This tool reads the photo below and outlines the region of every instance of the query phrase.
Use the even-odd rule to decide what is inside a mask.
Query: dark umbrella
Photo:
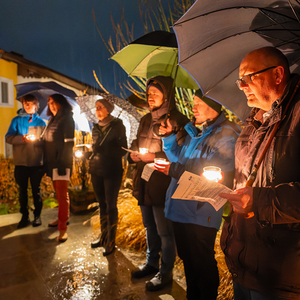
[[[232,111],[243,121],[250,111],[244,93],[238,90],[234,82],[239,78],[238,72],[239,64],[247,53],[258,48],[268,46],[275,46],[288,57],[293,72],[298,68],[300,55],[299,47],[300,43],[299,35],[300,31],[299,15],[300,8],[298,0],[284,0],[280,1],[264,0],[223,0],[219,1],[203,0],[198,0],[174,26],[179,46],[179,64],[189,72],[198,83],[205,95],[214,99]]]
[[[89,132],[90,130],[90,126],[87,119],[84,114],[80,114],[80,108],[79,104],[75,101],[75,97],[78,97],[74,91],[64,87],[56,83],[57,82],[29,82],[15,85],[17,93],[16,99],[21,100],[19,99],[28,94],[34,95],[39,102],[40,106],[38,112],[39,115],[44,119],[49,119],[49,116],[46,115],[47,105],[47,100],[50,95],[57,93],[61,94],[66,97],[66,98],[71,105],[73,109],[73,117],[75,124],[75,129],[82,131]]]
[[[114,60],[123,68],[128,75],[135,76],[147,79],[158,75],[165,76],[171,76],[174,80],[174,86],[178,87],[194,89],[198,89],[198,85],[194,80],[183,68],[178,65],[178,52],[177,41],[174,33],[163,31],[153,31],[137,39],[111,57]]]

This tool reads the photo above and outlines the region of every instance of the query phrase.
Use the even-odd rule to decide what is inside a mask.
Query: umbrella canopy
[[[126,134],[127,138],[128,146],[130,146],[132,142],[136,137],[137,129],[138,131],[139,122],[142,116],[142,115],[137,112],[136,108],[127,101],[111,94],[102,94],[102,96],[96,95],[89,95],[91,96],[86,95],[76,98],[77,101],[81,108],[81,111],[85,113],[86,116],[91,123],[98,123],[98,120],[96,116],[96,110],[95,105],[96,101],[100,99],[104,99],[114,104],[114,109],[112,115],[121,119],[126,129]]]
[[[73,109],[73,117],[75,124],[75,129],[81,131],[90,132],[90,126],[88,121],[84,114],[80,113],[80,108],[79,104],[74,100],[77,96],[75,92],[60,85],[55,82],[29,82],[20,84],[16,84],[15,86],[17,93],[17,99],[20,100],[20,98],[28,94],[34,95],[39,102],[40,106],[38,112],[42,119],[48,120],[50,117],[46,115],[47,109],[47,101],[49,96],[56,93],[62,94],[68,101],[71,105]]]
[[[201,87],[203,94],[217,101],[235,113],[241,120],[245,120],[250,110],[244,93],[236,87],[235,82],[239,77],[238,71],[240,63],[247,53],[258,48],[268,46],[275,46],[285,54],[289,60],[292,72],[298,68],[300,55],[299,48],[300,42],[299,3],[295,0],[284,0],[280,1],[268,0],[221,0],[217,1],[205,0],[198,0],[174,25],[179,46],[179,64],[189,72]]]
[[[145,35],[134,41],[111,57],[114,60],[130,75],[148,79],[152,77],[160,75],[163,76],[171,76],[174,80],[174,85],[177,87],[196,89],[200,88],[194,80],[182,67],[178,66],[178,48],[175,34],[170,32],[162,31],[155,31]]]

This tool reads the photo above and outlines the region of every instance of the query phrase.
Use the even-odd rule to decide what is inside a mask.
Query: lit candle
[[[221,180],[222,178],[221,168],[213,166],[203,167],[203,175],[206,179],[217,182]]]
[[[75,157],[79,158],[82,157],[83,154],[81,150],[77,150],[76,152],[75,150]]]
[[[35,141],[36,137],[34,136],[36,135],[31,134],[27,135],[27,139],[31,141]]]
[[[156,158],[154,159],[155,167],[158,168],[163,169],[170,163],[165,160],[167,159],[162,158]]]
[[[144,154],[148,153],[148,149],[146,148],[139,148],[139,153],[143,155]]]

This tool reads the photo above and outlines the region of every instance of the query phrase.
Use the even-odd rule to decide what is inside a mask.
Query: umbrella
[[[238,71],[240,63],[247,53],[258,48],[268,46],[275,46],[285,54],[289,60],[292,72],[298,68],[300,55],[299,48],[300,43],[299,36],[300,30],[299,17],[299,2],[295,0],[284,0],[280,1],[268,0],[222,0],[218,1],[204,0],[198,0],[174,25],[179,47],[179,64],[190,73],[200,86],[204,95],[216,100],[236,114],[241,120],[245,120],[250,110],[243,92],[237,89],[235,82],[239,77]]]
[[[163,76],[171,76],[174,80],[174,85],[177,87],[196,89],[200,88],[194,80],[182,67],[178,66],[178,48],[175,34],[167,31],[154,31],[143,36],[134,41],[111,57],[111,59],[115,60],[129,75],[148,79],[152,77],[160,75]]]
[[[130,146],[132,142],[136,137],[136,134],[138,129],[140,118],[141,120],[142,115],[138,113],[135,107],[127,101],[111,94],[102,94],[102,96],[96,95],[86,95],[75,98],[80,106],[82,112],[84,112],[89,122],[94,123],[98,123],[98,118],[97,120],[96,113],[95,102],[100,99],[104,99],[114,104],[114,109],[111,114],[115,117],[121,118],[126,129],[126,133],[128,145]]]
[[[38,112],[41,118],[48,120],[49,116],[46,115],[47,109],[47,100],[50,95],[57,93],[62,94],[68,101],[71,105],[73,109],[73,117],[75,124],[75,129],[81,131],[90,132],[90,126],[88,121],[84,114],[80,113],[80,107],[78,103],[74,100],[77,96],[75,92],[60,85],[55,82],[29,82],[15,85],[17,93],[16,99],[20,100],[20,98],[28,94],[34,95],[39,102],[40,106]]]

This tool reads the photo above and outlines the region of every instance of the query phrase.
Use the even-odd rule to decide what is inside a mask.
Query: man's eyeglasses
[[[253,81],[252,76],[262,73],[270,69],[275,68],[278,66],[273,66],[250,74],[248,74],[244,76],[240,79],[236,80],[236,84],[239,89],[241,84],[242,82],[244,85],[248,85]]]

